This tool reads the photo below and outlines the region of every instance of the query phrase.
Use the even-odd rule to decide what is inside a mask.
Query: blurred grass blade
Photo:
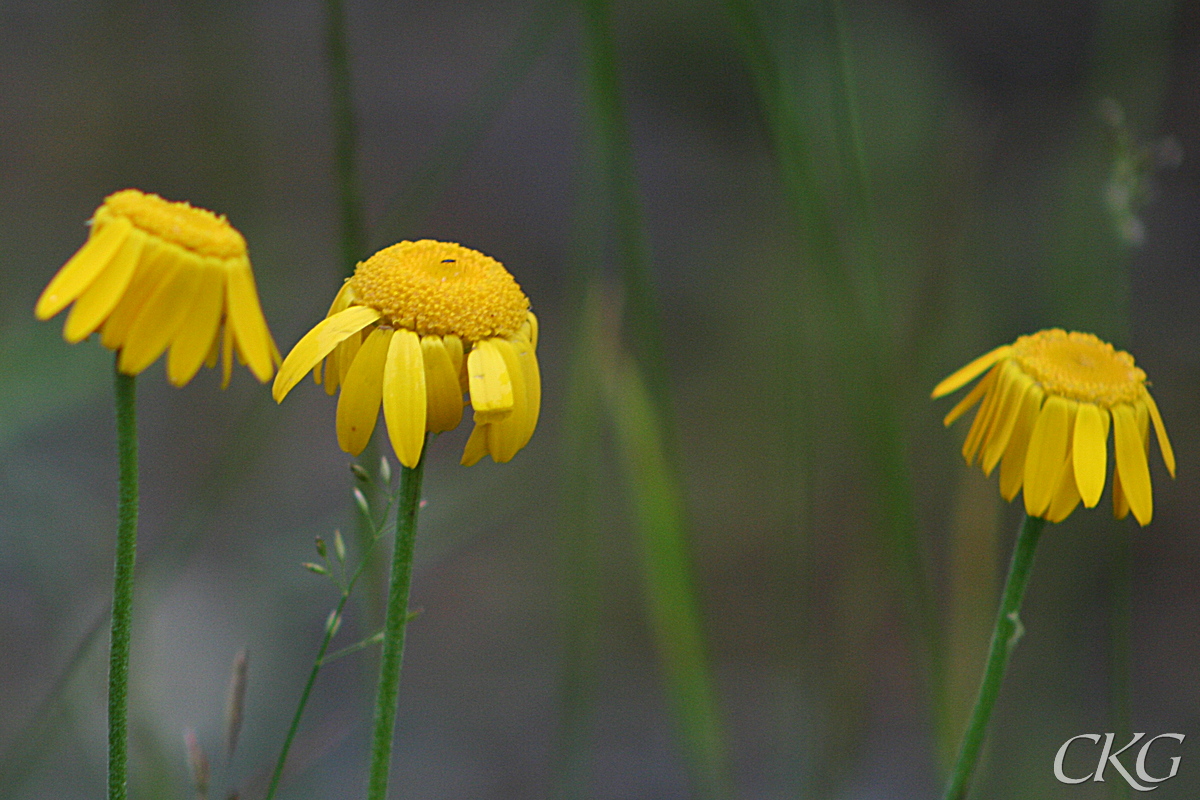
[[[495,120],[539,61],[552,37],[559,30],[568,6],[566,0],[546,0],[533,10],[526,25],[495,67],[489,71],[487,81],[469,100],[459,115],[446,126],[445,132],[430,156],[417,167],[414,174],[401,182],[401,187],[387,202],[370,238],[373,247],[381,247],[413,234],[430,208],[438,199],[453,176],[461,170],[491,128]]]
[[[656,293],[651,274],[649,248],[644,232],[628,126],[622,107],[608,0],[583,0],[586,53],[585,65],[589,121],[595,148],[594,153],[600,160],[600,178],[607,193],[608,209],[614,229],[617,259],[624,291],[625,312],[634,354],[647,376],[656,405],[666,422],[670,407],[669,379]],[[673,436],[667,435],[668,446],[672,446]]]
[[[835,324],[826,337],[851,418],[864,448],[875,492],[875,527],[905,608],[905,617],[928,684],[935,721],[939,718],[941,677],[940,626],[920,544],[899,404],[900,395],[884,311],[880,302],[879,270],[870,182],[855,98],[855,76],[842,8],[837,0],[831,0],[825,11],[833,51],[835,78],[834,113],[842,156],[841,172],[854,214],[853,246],[847,251],[841,243],[811,162],[810,138],[801,111],[797,108],[757,7],[747,0],[724,0],[755,85],[780,166],[780,177],[798,233],[805,262],[813,268],[831,312],[822,316]]]
[[[596,349],[600,320],[598,292],[593,289],[584,295],[566,386],[562,428],[559,567],[563,617],[564,654],[561,675],[560,731],[556,755],[554,796],[560,800],[580,800],[591,797],[589,731],[593,715],[602,629],[601,624],[602,598],[600,552],[604,522],[607,518],[602,471],[602,413]]]
[[[358,150],[345,16],[342,0],[325,0],[325,37],[326,59],[330,77],[332,130],[334,143],[335,173],[338,193],[340,228],[339,241],[343,270],[347,275],[352,274],[358,261],[368,257],[361,187],[357,168]]]
[[[667,458],[664,435],[652,397],[632,360],[618,356],[604,377],[604,397],[615,434],[618,461],[628,485],[637,536],[640,540],[643,578],[654,633],[666,679],[669,698],[679,722],[688,760],[693,768],[696,796],[704,798],[728,797],[731,793],[721,724],[708,663],[687,538],[682,490]]]

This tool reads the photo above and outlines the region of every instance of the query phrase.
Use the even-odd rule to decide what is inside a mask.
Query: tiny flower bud
[[[365,515],[369,517],[370,513],[370,508],[369,503],[364,493],[358,487],[353,490],[354,501],[361,512]]]
[[[337,633],[340,628],[342,618],[335,610],[331,611],[326,623],[326,629],[329,633],[331,637]]]
[[[360,465],[356,463],[351,463],[350,469],[357,479],[364,482],[369,482],[370,477],[367,471]]]
[[[339,562],[344,564],[345,560],[346,550],[344,540],[339,530],[335,530],[334,537],[334,547],[336,556]]]
[[[317,553],[323,558],[325,558],[327,554],[326,545],[324,539],[318,535],[315,539],[315,545]]]
[[[384,484],[389,484],[391,479],[391,470],[390,463],[386,456],[381,457],[379,472],[381,478]]]
[[[328,570],[324,566],[310,562],[306,562],[301,565],[309,571],[315,574],[322,575],[329,575]]]

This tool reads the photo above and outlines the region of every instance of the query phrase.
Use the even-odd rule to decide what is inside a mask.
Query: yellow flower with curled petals
[[[92,217],[88,240],[49,282],[35,306],[35,316],[45,321],[74,302],[65,322],[64,338],[73,344],[99,331],[102,345],[118,352],[117,369],[128,375],[138,375],[167,350],[167,379],[177,387],[189,382],[205,362],[212,368],[223,355],[223,386],[228,384],[234,354],[262,382],[269,380],[281,358],[263,316],[243,236],[223,217],[183,202],[174,202],[130,188],[108,196]]]
[[[335,416],[340,448],[356,456],[368,443],[382,406],[389,436],[399,461],[414,468],[420,460],[426,433],[455,429],[461,420],[466,392],[473,408],[474,426],[461,461],[470,466],[487,454],[500,463],[509,461],[532,437],[540,411],[541,385],[536,353],[538,326],[525,295],[503,265],[486,255],[454,243],[422,240],[398,242],[361,263],[336,295],[325,319],[302,337],[282,363],[272,391],[278,402],[311,370],[330,395],[341,388]]]
[[[1131,511],[1142,526],[1149,524],[1154,509],[1148,461],[1149,429],[1152,422],[1162,457],[1170,475],[1175,476],[1175,459],[1158,407],[1147,389],[1145,372],[1135,366],[1133,357],[1091,334],[1052,329],[1021,337],[980,357],[945,379],[932,392],[934,399],[953,392],[986,371],[985,377],[945,416],[945,426],[982,401],[961,451],[969,464],[979,463],[987,475],[1000,463],[1000,491],[1009,502],[1023,489],[1026,513],[1056,523],[1066,518],[1082,500],[1086,508],[1098,504],[1106,482],[1109,432],[1111,427],[1114,447],[1113,492],[1114,516],[1122,519]]]

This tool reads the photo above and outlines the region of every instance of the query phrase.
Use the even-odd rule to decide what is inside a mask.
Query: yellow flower
[[[203,362],[215,367],[219,354],[223,354],[223,386],[228,384],[234,352],[261,382],[269,380],[280,357],[263,317],[243,237],[221,216],[185,203],[169,202],[156,195],[129,189],[110,194],[92,216],[88,241],[54,276],[36,303],[35,315],[44,321],[74,302],[64,327],[64,339],[75,344],[99,330],[102,345],[119,352],[118,367],[125,374],[136,375],[153,363],[168,347],[167,370],[169,382],[178,387],[190,382]]]
[[[311,370],[320,383],[324,361],[324,386],[329,395],[341,387],[335,421],[341,449],[357,456],[369,441],[382,405],[390,439],[399,460],[409,468],[418,465],[426,433],[454,429],[461,421],[465,392],[469,391],[475,426],[465,448],[461,463],[470,466],[489,453],[495,462],[507,462],[530,440],[539,416],[541,388],[536,354],[538,324],[520,287],[499,262],[479,252],[451,243],[422,240],[392,245],[362,262],[337,294],[325,319],[302,337],[283,362],[272,389],[278,402]]]
[[[1148,464],[1149,426],[1152,421],[1162,457],[1172,478],[1175,474],[1175,458],[1158,409],[1146,386],[1146,374],[1134,365],[1133,357],[1090,334],[1053,329],[1023,336],[980,357],[945,379],[932,392],[934,399],[953,392],[987,370],[984,377],[943,420],[947,426],[982,399],[962,451],[968,464],[979,462],[987,475],[1001,462],[1000,491],[1009,502],[1023,486],[1026,513],[1055,522],[1065,519],[1081,500],[1089,509],[1099,502],[1107,475],[1107,439],[1111,426],[1114,440],[1113,503],[1115,517],[1124,518],[1131,510],[1141,526],[1150,523],[1154,506]]]

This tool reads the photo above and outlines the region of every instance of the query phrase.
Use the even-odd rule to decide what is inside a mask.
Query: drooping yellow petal
[[[219,324],[219,329],[211,344],[211,348],[204,362],[208,368],[215,368],[219,359],[224,326]]]
[[[963,446],[962,453],[964,458],[968,464],[973,464],[980,447],[984,440],[984,436],[994,418],[999,397],[998,384],[1001,368],[997,364],[984,379],[989,384],[983,401],[976,414]]]
[[[467,360],[464,355],[464,346],[462,340],[454,334],[448,334],[442,337],[449,356],[454,365],[460,386],[460,395],[468,393],[469,385],[467,374]]]
[[[1153,504],[1151,484],[1146,455],[1146,435],[1140,431],[1136,413],[1132,407],[1126,404],[1117,404],[1112,409],[1116,463],[1124,494],[1135,517],[1141,525],[1146,526],[1152,518]]]
[[[249,262],[245,259],[231,259],[227,264],[228,269],[226,298],[227,322],[232,324],[234,338],[250,370],[260,382],[264,383],[271,378],[274,368],[272,353],[272,340],[263,315]]]
[[[1097,506],[1103,491],[1107,472],[1107,426],[1105,418],[1109,412],[1091,403],[1079,403],[1075,424],[1072,454],[1074,480],[1085,507],[1090,508]]]
[[[1113,511],[1115,519],[1123,519],[1129,514],[1130,508],[1128,499],[1125,495],[1121,484],[1119,467],[1113,471]]]
[[[1011,362],[1006,362],[999,366],[1001,370],[998,377],[1000,397],[993,421],[985,437],[980,456],[982,469],[989,477],[1003,454],[1016,422],[1024,393],[1031,381]]]
[[[1166,432],[1159,410],[1152,396],[1146,391],[1143,396],[1143,400],[1153,424],[1160,450],[1165,464],[1171,477],[1174,478],[1176,473],[1176,465],[1174,453]]]
[[[529,341],[534,351],[536,351],[538,340],[538,321],[536,315],[532,312],[528,312],[526,320],[522,325],[519,331],[518,335]]]
[[[464,449],[463,455],[460,463],[464,466],[472,466],[480,460],[483,456],[488,454],[488,423],[482,423],[474,426]]]
[[[454,429],[462,421],[463,397],[457,369],[442,337],[430,334],[421,339],[425,370],[427,397],[427,429],[435,433]]]
[[[40,296],[35,306],[35,316],[41,320],[49,319],[82,294],[113,256],[133,229],[132,223],[126,218],[116,217],[91,232],[88,240],[55,275]]]
[[[228,387],[231,378],[232,370],[233,335],[227,319],[225,323],[222,327],[222,373],[221,388],[224,389]]]
[[[339,446],[345,451],[353,455],[361,453],[369,441],[378,417],[382,396],[385,365],[393,332],[390,328],[377,327],[366,339],[347,372],[337,404],[336,423]]]
[[[217,341],[225,295],[224,267],[216,258],[204,258],[199,284],[194,301],[171,345],[167,362],[168,381],[176,386],[183,386],[193,378]]]
[[[1049,522],[1058,523],[1065,519],[1077,506],[1081,499],[1071,465],[1067,463],[1060,472],[1059,484],[1050,503],[1045,516]]]
[[[1045,401],[1035,423],[1031,436],[1025,463],[1023,486],[1026,511],[1031,516],[1044,517],[1056,490],[1061,473],[1067,463],[1068,447],[1073,426],[1074,402],[1052,394]]]
[[[971,391],[960,400],[943,419],[944,426],[948,427],[981,399],[992,384],[989,378],[993,373],[991,373],[973,387]]]
[[[1030,438],[1044,399],[1044,394],[1039,386],[1031,382],[1027,387],[1022,397],[1016,420],[1002,459],[1000,474],[1000,492],[1006,501],[1012,501],[1022,486],[1024,475],[1024,469]]]
[[[505,360],[494,339],[486,339],[475,344],[468,357],[469,390],[476,421],[491,422],[503,419],[511,414],[514,404],[512,381]]]
[[[977,358],[943,380],[934,389],[931,396],[937,398],[957,390],[982,373],[998,361],[1008,355],[1012,348],[1012,345],[1003,345]]]
[[[425,371],[420,340],[415,332],[404,329],[397,329],[391,340],[385,365],[383,406],[389,436],[397,457],[405,466],[413,468],[419,463],[426,433],[426,398]]]
[[[180,260],[177,256],[178,246],[166,243],[154,237],[147,237],[139,263],[125,291],[101,327],[101,343],[107,348],[116,350],[123,346],[130,328],[148,299],[157,291],[158,287],[171,280],[180,266]]]
[[[96,331],[115,307],[129,284],[142,253],[147,237],[142,231],[134,229],[130,231],[123,243],[77,299],[64,325],[64,338],[72,344],[81,341]]]
[[[143,305],[130,327],[118,361],[119,368],[124,374],[137,375],[157,359],[177,333],[194,298],[200,281],[200,274],[195,262],[199,262],[199,257],[186,251],[180,250],[179,266],[173,273],[170,279],[158,285]]]
[[[356,335],[349,336],[335,348],[331,356],[336,358],[337,369],[336,374],[338,384],[343,382],[363,343],[363,332]],[[329,377],[327,373],[327,381]]]
[[[318,323],[294,346],[280,367],[273,386],[273,396],[278,403],[298,383],[300,379],[341,342],[379,319],[380,311],[364,306],[353,306]]]
[[[536,427],[540,414],[541,390],[540,371],[533,345],[519,337],[514,343],[522,370],[525,384],[527,409],[526,415],[527,421],[527,430],[519,447],[523,448],[531,438]]]
[[[490,423],[488,434],[488,449],[496,463],[507,463],[528,439],[530,411],[522,366],[513,343],[503,339],[491,339],[490,341],[504,359],[506,369],[511,381],[513,400],[512,412],[508,417]]]

